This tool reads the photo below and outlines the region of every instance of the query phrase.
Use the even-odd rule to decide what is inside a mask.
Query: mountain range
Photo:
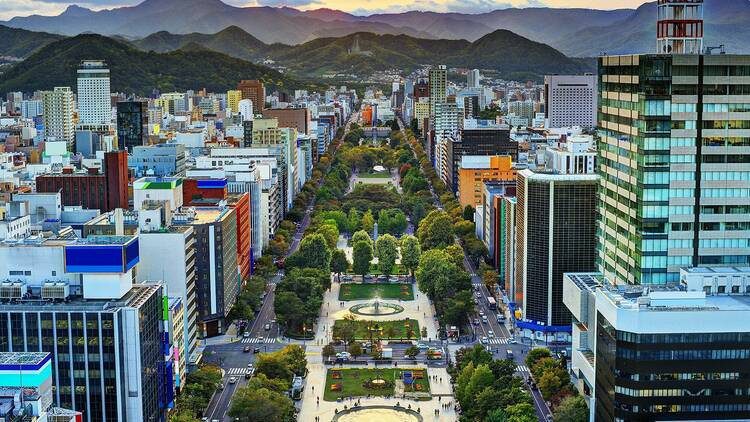
[[[239,27],[263,43],[297,45],[319,38],[341,37],[359,32],[367,32],[384,35],[404,35],[421,39],[447,39],[475,41],[499,29],[506,29],[531,40],[550,45],[568,56],[591,57],[602,53],[615,54],[653,52],[655,47],[656,2],[646,3],[636,9],[599,10],[591,9],[560,9],[544,7],[502,9],[484,13],[444,13],[417,11],[360,16],[329,9],[303,11],[288,7],[235,7],[218,0],[146,0],[137,5],[97,11],[73,5],[57,16],[39,16],[15,17],[1,24],[12,27],[64,35],[75,35],[88,32],[139,39],[163,30],[172,34],[215,33],[232,26]],[[724,44],[730,53],[750,52],[750,2],[746,0],[712,0],[705,3],[705,29],[707,45]]]
[[[37,33],[0,26],[0,31],[10,32],[19,44],[28,45],[37,39],[42,50],[36,50],[16,67],[20,69],[33,69],[37,63],[74,68],[81,59],[94,57],[107,59],[111,55],[110,66],[115,67],[119,63],[130,65],[122,56],[127,48],[135,57],[173,59],[179,55],[191,54],[205,61],[223,57],[258,63],[268,60],[285,69],[295,78],[316,79],[325,73],[369,75],[374,72],[395,69],[407,73],[425,64],[441,63],[449,66],[493,69],[501,76],[514,79],[541,79],[542,75],[552,73],[578,73],[594,71],[592,60],[571,59],[548,45],[532,41],[506,30],[497,30],[472,42],[464,40],[440,40],[416,38],[405,35],[381,35],[363,32],[332,38],[318,38],[302,44],[291,46],[278,43],[266,44],[239,28],[231,26],[214,34],[191,33],[182,35],[161,31],[137,40],[133,40],[85,34],[59,40],[50,34]],[[9,48],[4,49],[0,45],[0,56],[8,54]],[[212,51],[212,55],[198,54]]]

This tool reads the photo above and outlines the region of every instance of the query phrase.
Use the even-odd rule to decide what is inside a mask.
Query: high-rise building
[[[77,71],[78,126],[87,128],[102,127],[110,126],[112,120],[110,82],[110,72],[106,65],[103,61],[88,60],[84,60],[81,64]]]
[[[423,78],[417,81],[414,85],[412,91],[415,102],[418,102],[422,98],[428,99],[430,95],[429,86],[429,82]]]
[[[545,106],[545,117],[549,122],[548,127],[555,128],[578,126],[585,128],[591,128],[596,126],[597,100],[596,75],[552,75],[545,77],[544,94]]]
[[[569,338],[571,320],[570,313],[563,303],[563,274],[567,272],[582,272],[595,270],[596,234],[596,195],[599,179],[599,175],[561,175],[537,172],[527,169],[518,172],[516,195],[516,254],[515,271],[516,293],[523,291],[521,303],[516,302],[515,307],[522,311],[522,319],[517,321],[517,327],[548,342],[564,342]]]
[[[20,108],[22,117],[26,119],[32,119],[38,116],[43,116],[43,102],[40,100],[25,100],[20,103]]]
[[[508,103],[508,111],[509,115],[513,115],[520,119],[525,125],[529,125],[534,117],[535,109],[535,104],[533,100],[525,100],[523,101],[512,101]]]
[[[704,30],[703,13],[703,0],[658,0],[657,5],[658,14],[657,23],[657,53],[666,54],[703,54],[703,34]]]
[[[435,115],[436,103],[445,103],[447,98],[447,69],[445,65],[440,65],[430,69],[428,74],[429,76],[429,84],[430,112],[431,116]]]
[[[468,205],[470,205],[475,208],[483,204],[483,186],[485,182],[500,181],[516,181],[516,173],[510,156],[471,156],[463,155],[461,159],[458,171],[458,198],[463,209]]]
[[[44,112],[43,117],[45,140],[53,139],[66,142],[68,146],[68,151],[72,152],[74,149],[75,131],[74,120],[75,103],[73,91],[68,87],[55,87],[53,91],[44,91],[42,94],[42,100]]]
[[[164,143],[147,146],[138,146],[134,147],[132,153],[128,158],[128,167],[135,170],[135,177],[154,176],[158,177],[171,176],[183,176],[186,169],[186,150],[184,145],[175,143]]]
[[[277,118],[279,127],[294,128],[297,130],[299,134],[308,134],[311,123],[311,119],[309,109],[305,107],[301,107],[297,108],[276,108],[264,110],[262,114],[264,118]]]
[[[265,107],[265,88],[263,82],[258,80],[242,80],[238,85],[237,90],[241,91],[242,95],[242,99],[249,99],[251,100],[256,113],[262,113]]]
[[[230,110],[234,113],[239,113],[239,103],[242,98],[242,92],[238,90],[229,90],[226,94],[226,110]]]
[[[746,323],[750,315],[750,274],[747,268],[698,268],[681,269],[680,283],[672,286],[627,286],[610,284],[600,273],[576,273],[564,275],[563,300],[574,318],[571,370],[576,376],[577,387],[589,404],[590,420],[598,422],[633,421],[750,420],[750,406],[746,394],[750,377],[750,325]]]
[[[131,153],[135,147],[145,145],[148,137],[148,103],[144,101],[125,101],[117,103],[117,135],[120,148]]]
[[[467,121],[471,125],[465,125],[457,138],[449,140],[447,144],[446,167],[446,182],[455,193],[458,189],[459,171],[463,156],[494,156],[501,155],[510,156],[512,161],[517,161],[518,153],[518,143],[510,140],[510,130],[508,126],[491,124],[473,124],[477,121]]]
[[[479,88],[480,86],[481,75],[478,69],[474,69],[467,72],[467,87],[470,88]]]
[[[745,102],[750,91],[744,83],[746,74],[750,74],[750,56],[723,55],[627,55],[599,57],[599,128],[598,157],[601,182],[599,201],[600,223],[599,227],[598,268],[610,281],[620,284],[661,284],[678,281],[680,267],[713,265],[734,266],[750,266],[750,245],[748,238],[750,211],[750,175],[747,171],[748,156],[744,151],[745,145],[750,145],[750,106]]]
[[[253,101],[249,99],[243,99],[238,102],[238,111],[242,118],[242,122],[250,122],[254,119],[253,108]],[[252,128],[252,125],[249,126]]]

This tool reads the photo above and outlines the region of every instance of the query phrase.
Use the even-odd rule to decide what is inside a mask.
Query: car
[[[273,319],[269,322],[272,324],[276,324],[276,319]]]
[[[381,275],[377,277],[377,281],[382,283],[388,281],[388,277],[384,275]]]
[[[514,355],[512,350],[511,349],[507,349],[506,352],[506,359],[513,359]]]
[[[337,357],[335,358],[345,359],[347,360],[351,358],[351,354],[348,352],[340,352],[335,355]]]
[[[393,276],[392,276],[388,278],[388,281],[391,283],[398,283],[400,281],[399,277]]]
[[[547,414],[546,416],[546,420],[549,422],[553,422],[553,418],[551,414]]]
[[[250,370],[254,370],[254,364],[251,362],[247,364],[247,368]]]
[[[489,338],[494,338],[495,336],[494,331],[489,329],[487,333]]]
[[[474,284],[476,285],[473,285],[473,289],[475,292],[479,292],[480,288],[478,284]]]
[[[223,383],[219,383],[217,386],[217,389],[220,390],[224,390],[225,387]]]
[[[486,315],[482,315],[481,318],[482,323],[486,324],[488,323],[488,319]]]
[[[418,343],[417,346],[418,349],[421,350],[426,350],[431,349],[429,348],[431,347],[424,343]]]
[[[484,311],[480,309],[479,311],[479,315],[483,317],[485,316]]]
[[[481,293],[478,291],[476,291],[475,294],[476,297],[479,298],[481,297]]]
[[[237,378],[235,377],[230,377],[228,381],[229,384],[235,384],[237,382]]]
[[[517,340],[514,338],[510,338],[508,341],[509,344],[517,344]]]
[[[249,338],[251,334],[249,331],[245,331],[243,334],[243,338]]]
[[[341,278],[344,281],[351,281],[353,280],[353,276],[351,275],[345,274],[347,275],[342,275]]]
[[[475,318],[473,321],[473,324],[476,325],[480,325],[480,323],[479,319]]]
[[[251,351],[251,347],[249,346],[245,346],[243,350],[243,353],[249,353]]]
[[[259,336],[258,338],[257,336],[257,342],[260,343],[265,343],[265,338],[263,336]]]
[[[252,377],[253,373],[254,372],[248,371],[246,371],[244,377],[245,375],[245,379],[250,379]]]
[[[481,339],[481,343],[484,344],[488,344],[488,338],[485,336],[484,335]]]
[[[253,353],[255,354],[260,353],[260,348],[258,347],[254,347],[253,349]]]
[[[267,322],[264,326],[264,330],[267,331],[269,331],[271,329],[271,325],[268,323]]]
[[[502,314],[497,314],[496,317],[498,323],[504,323],[505,319],[505,316]]]

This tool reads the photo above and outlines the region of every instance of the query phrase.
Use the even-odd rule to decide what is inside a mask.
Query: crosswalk
[[[261,339],[256,337],[251,337],[253,338],[243,338],[241,342],[244,344],[256,344],[267,343],[271,343],[275,342],[275,339],[263,339],[261,342]]]
[[[246,373],[247,369],[246,367],[241,367],[237,368],[229,368],[225,371],[231,376],[243,375]]]
[[[527,366],[523,365],[517,365],[517,369],[516,367],[517,372],[524,373],[530,373],[530,371]]]
[[[492,339],[488,339],[488,343],[491,344],[495,345],[508,344],[508,339],[504,338],[490,338]]]

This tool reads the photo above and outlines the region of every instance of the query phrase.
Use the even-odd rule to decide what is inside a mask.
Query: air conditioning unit
[[[0,284],[0,299],[21,299],[26,295],[27,291],[27,287],[25,283],[21,282],[5,282]]]
[[[43,284],[41,291],[41,296],[43,299],[54,300],[59,300],[66,299],[70,294],[69,290],[69,286],[67,283],[59,282],[51,282]]]

